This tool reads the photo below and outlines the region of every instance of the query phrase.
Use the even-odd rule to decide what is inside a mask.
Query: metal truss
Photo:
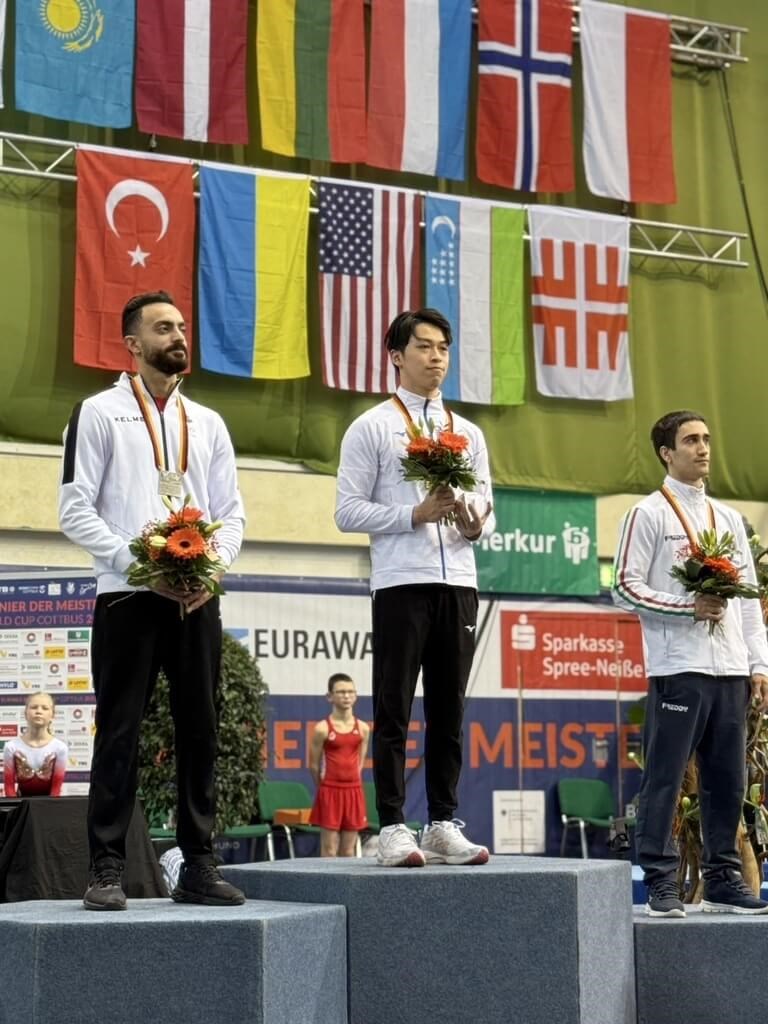
[[[630,253],[636,266],[648,260],[667,260],[680,266],[745,268],[750,265],[742,258],[742,243],[748,236],[743,233],[630,218]],[[78,144],[60,140],[0,132],[0,191],[23,200],[31,200],[55,181],[76,183],[75,156]],[[163,160],[178,159],[151,154],[119,151],[123,154]]]

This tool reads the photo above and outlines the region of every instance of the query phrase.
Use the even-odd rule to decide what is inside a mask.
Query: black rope
[[[725,120],[731,152],[736,173],[750,240],[753,248],[757,273],[764,304],[768,311],[768,286],[757,240],[744,178],[728,86],[727,74],[724,69],[718,76]]]

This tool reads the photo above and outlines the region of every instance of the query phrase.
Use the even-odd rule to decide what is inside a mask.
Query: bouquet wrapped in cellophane
[[[409,442],[406,448],[406,455],[400,459],[403,468],[405,480],[421,482],[430,494],[442,485],[468,492],[475,490],[477,481],[474,469],[466,454],[468,437],[445,430],[436,430],[430,420],[425,429],[416,424],[408,425]]]
[[[687,592],[715,596],[724,599],[735,598],[758,599],[761,595],[757,588],[743,581],[743,570],[732,561],[737,549],[734,535],[727,531],[719,537],[713,528],[697,534],[697,543],[684,550],[682,561],[671,569],[670,575],[681,583]],[[714,633],[716,627],[721,624],[709,621],[709,633]]]
[[[218,578],[227,568],[216,553],[215,531],[223,524],[219,521],[209,523],[204,520],[202,511],[189,505],[191,496],[187,495],[180,509],[174,509],[171,499],[162,497],[169,510],[168,519],[148,521],[140,535],[132,540],[129,547],[136,560],[128,567],[127,582],[133,586],[161,587],[183,595],[204,589],[217,596],[224,593]]]

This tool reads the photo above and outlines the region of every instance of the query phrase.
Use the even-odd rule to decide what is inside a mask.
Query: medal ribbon
[[[662,494],[673,510],[681,524],[689,540],[691,547],[698,547],[698,541],[687,518],[674,494],[664,484],[660,490]],[[715,517],[713,507],[710,501],[707,500],[707,506],[710,528],[715,531]]]
[[[160,471],[167,470],[162,446],[153,422],[150,409],[145,395],[137,379],[137,375],[129,377],[134,396],[138,404],[152,444],[156,468]],[[179,418],[179,449],[177,467],[179,473],[183,474],[187,471],[189,446],[188,435],[188,426],[186,412],[180,395],[176,395],[176,401]]]
[[[414,433],[416,426],[410,412],[398,395],[392,395],[391,400],[397,407],[405,420],[407,429],[407,433],[410,438],[415,437]],[[448,420],[448,430],[453,433],[453,417],[451,411],[444,405],[444,411]]]

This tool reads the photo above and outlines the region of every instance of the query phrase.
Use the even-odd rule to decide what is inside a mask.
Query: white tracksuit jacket
[[[473,547],[455,527],[431,523],[412,526],[413,509],[427,496],[422,484],[404,481],[400,458],[404,456],[408,440],[405,421],[401,411],[390,399],[370,409],[351,424],[342,441],[337,481],[336,524],[341,531],[369,533],[371,545],[371,591],[406,584],[437,583],[477,588],[477,579]],[[467,455],[474,468],[478,484],[469,501],[474,500],[478,511],[485,512],[486,503],[492,503],[492,489],[486,444],[481,429],[452,411],[454,432],[469,437]],[[444,429],[449,426],[441,398],[425,399],[400,387],[396,392],[417,424],[429,421]],[[495,520],[492,512],[484,526],[482,536],[493,533]]]
[[[670,575],[670,570],[689,542],[681,522],[661,492],[656,491],[634,506],[622,520],[615,564],[614,601],[620,607],[637,612],[641,621],[644,642],[647,674],[652,677],[684,673],[699,673],[715,676],[745,676],[755,673],[768,674],[768,644],[759,601],[751,599],[729,599],[723,624],[710,635],[708,621],[694,622],[694,596]],[[710,526],[706,502],[711,502],[718,536],[730,531],[736,539],[735,563],[742,569],[744,581],[754,585],[757,579],[741,515],[723,503],[707,498],[704,490],[686,485],[667,476],[664,483],[677,499],[695,535]]]
[[[66,536],[93,556],[98,593],[134,590],[126,582],[126,569],[135,560],[128,546],[150,520],[167,518],[168,512],[158,493],[158,475],[151,440],[126,372],[111,388],[85,399],[74,411],[64,435],[65,449],[59,493],[59,522]],[[191,495],[191,504],[201,510],[208,521],[223,520],[223,526],[216,532],[217,552],[227,566],[233,562],[241,547],[245,517],[237,482],[234,451],[226,426],[217,412],[179,395],[179,387],[170,395],[162,415],[139,377],[157,433],[166,448],[166,468],[177,469],[180,427],[177,403],[182,399],[187,416],[189,450],[188,467],[183,479],[183,491]]]

